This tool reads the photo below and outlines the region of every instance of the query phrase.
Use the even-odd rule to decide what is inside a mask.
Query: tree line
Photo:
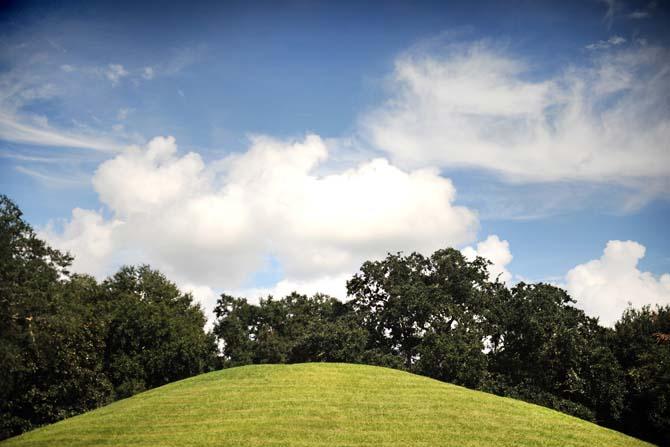
[[[205,332],[205,314],[189,293],[183,293],[161,273],[146,266],[126,266],[100,283],[90,276],[69,273],[72,258],[40,240],[10,198],[0,197],[0,439],[104,405],[108,403],[166,383],[224,367],[264,363],[329,362],[363,363],[400,369],[441,380],[550,407],[661,444],[670,445],[670,306],[627,310],[613,328],[606,328],[574,306],[575,302],[563,289],[547,284],[519,284],[509,288],[488,274],[489,263],[481,257],[469,262],[458,250],[447,248],[430,255],[391,253],[383,260],[366,262],[347,284],[348,302],[319,294],[310,297],[296,293],[280,298],[268,297],[253,305],[244,298],[222,295],[216,304],[214,329]]]

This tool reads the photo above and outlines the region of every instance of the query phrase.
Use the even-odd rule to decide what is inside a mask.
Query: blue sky
[[[18,202],[28,218],[53,244],[72,251],[80,260],[75,267],[104,277],[122,263],[150,262],[202,296],[206,308],[221,289],[250,294],[280,293],[288,287],[324,288],[333,293],[360,262],[394,249],[427,251],[449,244],[489,256],[509,280],[555,281],[596,304],[584,307],[596,315],[608,302],[607,278],[627,277],[627,283],[615,285],[627,294],[615,300],[637,304],[670,302],[670,252],[669,151],[670,108],[668,2],[566,1],[562,2],[513,1],[499,2],[189,2],[167,6],[161,2],[4,2],[0,18],[0,190]],[[357,203],[384,195],[386,181],[407,202],[384,199],[380,205]],[[339,210],[333,229],[313,215]],[[152,157],[146,143],[156,136],[174,136],[175,142],[160,139]],[[323,180],[308,198],[299,191],[316,178]],[[261,211],[270,199],[286,204],[276,212]],[[181,220],[195,218],[198,235],[191,235]],[[244,203],[229,199],[240,188]],[[247,179],[242,169],[260,173]],[[277,173],[264,177],[276,162]],[[375,158],[388,162],[368,167]]]

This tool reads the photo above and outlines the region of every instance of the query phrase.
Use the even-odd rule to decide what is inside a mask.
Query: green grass
[[[167,385],[5,441],[2,446],[176,446],[510,446],[643,446],[647,444],[614,431],[538,406],[471,390],[403,372],[384,368],[358,365],[316,364],[246,366],[213,372]]]

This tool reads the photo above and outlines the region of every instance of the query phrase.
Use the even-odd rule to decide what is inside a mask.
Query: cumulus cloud
[[[331,285],[354,272],[364,260],[385,256],[388,251],[422,251],[428,253],[445,246],[465,244],[471,241],[479,224],[474,211],[453,204],[457,193],[451,182],[433,169],[401,170],[384,159],[369,160],[321,176],[318,171],[328,162],[328,148],[319,136],[310,135],[299,141],[281,141],[266,137],[253,137],[249,150],[206,164],[197,153],[178,154],[175,139],[159,137],[152,140],[144,147],[133,147],[100,165],[92,180],[101,202],[109,208],[113,218],[105,219],[99,211],[76,210],[62,233],[48,231],[48,238],[55,246],[68,249],[84,260],[74,266],[86,271],[90,262],[107,266],[108,271],[124,260],[112,254],[133,254],[127,262],[150,262],[181,283],[207,284],[218,289],[239,289],[252,274],[262,268],[268,256],[275,256],[286,277],[276,288],[281,294],[293,287],[304,289],[328,285],[326,292],[341,294]],[[88,245],[89,238],[96,240],[98,245]]]
[[[601,257],[576,266],[568,271],[564,277],[556,278],[551,282],[566,289],[571,296],[577,300],[576,306],[582,309],[590,316],[599,318],[601,324],[611,326],[620,318],[627,307],[639,308],[645,305],[670,305],[670,273],[663,274],[658,277],[649,272],[640,271],[637,264],[645,255],[646,248],[635,241],[625,241],[613,240],[608,242]],[[491,235],[474,247],[468,246],[461,251],[467,259],[472,260],[478,255],[491,261],[490,273],[492,278],[497,277],[509,286],[513,278],[521,279],[520,275],[513,275],[507,268],[513,257],[511,253],[509,243],[495,235]]]
[[[620,318],[623,312],[629,305],[638,308],[644,305],[670,305],[670,274],[666,273],[657,278],[651,272],[643,272],[638,269],[637,264],[645,255],[645,247],[637,242],[613,240],[608,242],[603,254],[600,258],[577,266],[569,271],[566,276],[566,287],[571,296],[577,299],[577,305],[585,310],[588,315],[599,317],[602,324],[611,325]]]
[[[220,294],[210,287],[181,281],[177,283],[178,288],[185,293],[191,293],[194,299],[201,307],[207,319],[205,330],[211,330],[215,322],[214,309]]]
[[[346,282],[351,279],[355,271],[334,275],[317,276],[310,279],[292,280],[294,279],[283,279],[278,282],[272,287],[255,287],[225,290],[227,294],[245,297],[251,302],[257,303],[260,299],[268,296],[279,297],[284,297],[295,291],[310,296],[320,293],[336,298],[343,301],[347,300]]]
[[[115,219],[106,221],[100,212],[76,208],[72,212],[72,219],[63,223],[63,228],[57,229],[55,223],[51,223],[38,234],[61,249],[77,255],[72,266],[75,271],[102,276],[106,273],[106,264],[110,257],[114,256],[115,244],[113,231],[123,223]]]
[[[488,259],[493,264],[489,266],[490,279],[498,278],[502,282],[509,284],[511,282],[512,276],[506,267],[512,261],[513,257],[511,253],[508,241],[502,240],[496,235],[490,235],[483,241],[477,243],[476,248],[469,246],[462,250],[463,255],[469,260],[472,261],[478,256]]]
[[[670,152],[666,149],[670,136],[670,110],[666,107],[670,94],[670,58],[666,49],[643,46],[626,47],[592,54],[588,66],[571,66],[554,75],[539,73],[529,64],[485,42],[449,46],[438,56],[414,50],[397,59],[390,83],[393,96],[387,103],[364,116],[361,123],[365,133],[376,148],[389,154],[393,162],[403,167],[440,166],[446,168],[476,168],[494,172],[507,182],[547,182],[570,181],[605,182],[643,189],[650,185],[657,185],[656,190],[667,190],[670,173]],[[608,45],[621,44],[621,38],[613,37]]]

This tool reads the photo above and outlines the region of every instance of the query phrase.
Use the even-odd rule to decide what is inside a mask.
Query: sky
[[[584,311],[611,326],[627,306],[670,304],[670,32],[670,1],[588,1],[346,2],[118,2],[0,2],[0,191],[16,201],[40,236],[76,257],[72,269],[104,278],[124,264],[149,263],[196,297],[208,313],[222,291],[255,300],[264,295],[323,292],[346,300],[345,283],[363,263],[396,251],[428,253],[453,246],[470,258],[479,255],[492,260],[491,273],[508,284],[543,281],[565,287]]]

